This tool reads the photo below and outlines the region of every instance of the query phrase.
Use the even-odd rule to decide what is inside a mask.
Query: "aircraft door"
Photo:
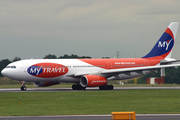
[[[144,60],[144,62],[145,66],[149,66],[149,64],[147,60]]]
[[[27,72],[28,66],[29,66],[28,63],[23,63],[24,68],[24,72]]]
[[[108,69],[113,69],[113,67],[111,62],[107,62]]]

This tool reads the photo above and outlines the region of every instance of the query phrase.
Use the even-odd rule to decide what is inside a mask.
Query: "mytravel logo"
[[[60,64],[54,63],[37,63],[39,64],[35,64],[31,66],[27,69],[27,72],[31,75],[38,77],[45,78],[49,78],[61,76],[67,73],[68,72],[68,68]]]
[[[160,40],[158,46],[159,47],[166,47],[166,50],[168,50],[168,48],[173,39],[173,38],[170,40],[164,41],[162,44]]]

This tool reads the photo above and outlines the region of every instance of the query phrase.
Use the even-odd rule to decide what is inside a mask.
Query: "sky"
[[[109,57],[113,58],[117,56],[117,51],[119,51],[119,56],[122,58],[142,57],[150,51],[166,29],[170,22],[180,22],[180,0],[0,0],[0,60],[5,59],[9,59],[11,60],[15,57],[19,57],[22,59],[28,59],[32,58],[37,59],[42,58],[48,54],[52,54],[58,57],[66,54],[70,55],[73,54],[81,56],[90,56],[94,58]],[[180,27],[176,37],[175,44],[172,55],[173,58],[180,59]]]

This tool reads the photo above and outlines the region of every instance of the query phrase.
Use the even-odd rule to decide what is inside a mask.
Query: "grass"
[[[48,115],[73,115],[80,114],[78,115],[89,114],[111,114],[111,112],[122,111],[135,111],[139,114],[162,114],[160,113],[167,114],[172,114],[180,113],[180,102],[179,90],[115,90],[111,91],[79,91],[57,92],[10,92],[0,93],[0,116],[25,116]],[[22,100],[22,105],[19,104],[19,96]]]
[[[111,114],[111,112],[122,111],[135,111],[139,114],[176,114],[176,113],[180,114],[180,95],[179,97],[180,90],[156,90],[124,90],[102,91],[83,91],[49,92],[0,92],[0,116],[26,116],[49,115],[75,115],[80,114],[78,115],[87,114]],[[134,85],[136,84],[127,84],[121,85],[117,84],[116,85],[117,81],[110,81],[110,84],[112,84],[116,87],[138,87],[145,86],[150,87],[163,86],[161,87],[168,86],[180,86],[177,84],[164,84],[160,85],[156,84],[157,85],[140,84]],[[0,88],[20,88],[21,86],[19,82],[7,79],[9,78],[0,78]],[[49,86],[54,88],[63,87],[71,87],[73,83],[64,83],[62,84],[53,86]],[[31,83],[26,83],[27,88],[37,88]],[[19,104],[19,96],[22,100],[22,105]]]

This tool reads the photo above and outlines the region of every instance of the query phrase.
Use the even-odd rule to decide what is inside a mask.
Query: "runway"
[[[23,119],[29,120],[33,119],[34,120],[109,120],[111,119],[111,115],[62,115],[58,116],[59,115],[55,116],[12,116],[4,117],[0,117],[0,120],[5,120],[3,119],[10,120],[25,120]],[[136,120],[153,120],[151,119],[156,120],[179,120],[180,118],[180,114],[136,114]]]
[[[54,92],[52,91],[57,92],[59,92],[64,91],[62,92],[69,91],[82,91],[80,90],[72,90],[72,88],[27,88],[27,90],[25,91],[21,91],[20,88],[0,88],[0,92]],[[173,87],[114,87],[114,90],[132,90],[147,89],[180,89],[180,86],[175,86]],[[88,88],[87,87],[85,91],[99,91],[99,88],[97,87],[90,88],[92,87]]]
[[[13,116],[1,117],[0,115],[0,120],[5,120],[3,119],[10,120],[25,120],[23,119],[29,120],[33,119],[34,120],[70,120],[93,120],[109,120],[111,119],[111,115],[110,114],[108,115],[65,115],[47,116]],[[76,91],[69,88],[27,88],[27,90],[25,91],[21,91],[20,88],[0,88],[0,92],[63,92],[72,91],[70,92]],[[175,120],[179,120],[180,118],[180,114],[136,114],[136,119],[139,120]],[[180,87],[179,86],[176,86],[172,87],[114,87],[114,90],[131,90],[148,89],[180,89]],[[95,88],[88,88],[84,91],[99,91],[99,88],[97,87],[93,87]]]

